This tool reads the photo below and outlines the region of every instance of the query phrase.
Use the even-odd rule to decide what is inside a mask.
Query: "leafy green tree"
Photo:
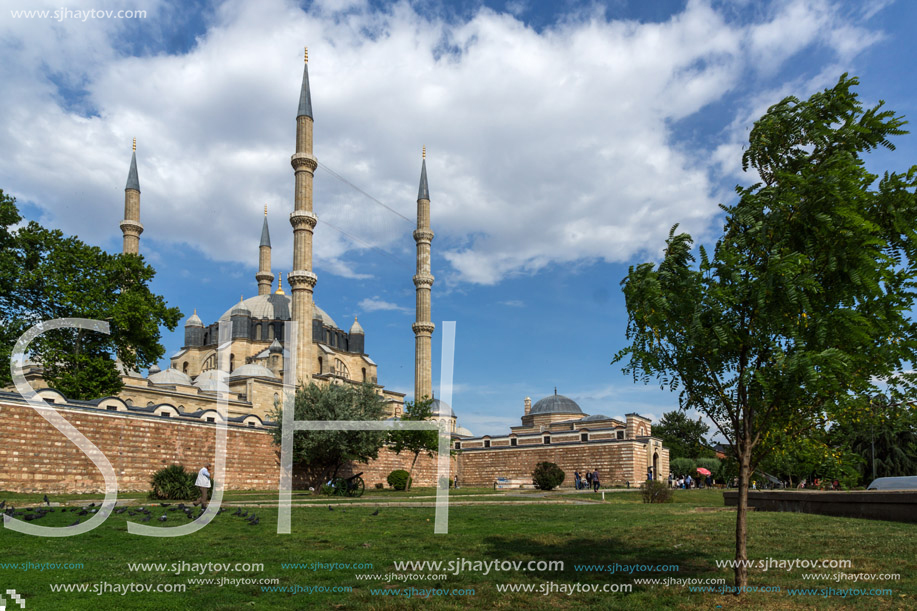
[[[662,439],[665,447],[669,449],[671,458],[686,458],[711,457],[716,454],[707,447],[707,443],[704,438],[710,427],[700,419],[692,420],[682,411],[671,411],[663,414],[658,423],[653,425],[652,430],[653,435]]]
[[[781,438],[792,439],[838,419],[852,398],[875,394],[877,378],[886,380],[895,398],[914,396],[913,374],[899,373],[917,357],[917,325],[909,320],[917,277],[917,195],[917,165],[904,174],[887,173],[879,180],[866,170],[861,155],[878,147],[893,148],[888,137],[903,134],[904,119],[878,106],[865,110],[852,89],[859,81],[844,74],[833,88],[815,94],[804,102],[791,96],[770,108],[753,126],[742,167],[756,171],[761,181],[738,190],[738,203],[724,207],[725,227],[711,258],[703,247],[696,267],[691,236],[671,230],[662,262],[633,266],[622,283],[628,312],[628,345],[614,360],[627,360],[624,371],[647,383],[652,377],[680,392],[680,407],[704,412],[728,441],[740,470],[736,530],[736,560],[747,561],[747,493],[750,475]],[[735,587],[747,586],[747,568],[737,562]]]
[[[304,468],[305,477],[316,491],[320,491],[321,485],[336,477],[341,469],[352,463],[366,463],[376,458],[387,437],[385,431],[352,431],[330,430],[326,431],[295,431],[293,443],[293,460]],[[294,403],[294,416],[296,420],[327,421],[356,421],[363,420],[376,421],[385,417],[384,401],[371,385],[363,384],[358,386],[331,384],[321,387],[311,384],[297,388]],[[279,446],[282,439],[282,427],[276,427],[273,431],[274,443]],[[282,420],[282,406],[277,404],[271,418],[278,422]]]
[[[412,454],[412,461],[408,472],[407,489],[411,490],[413,470],[420,453],[426,453],[431,458],[438,449],[439,436],[436,430],[394,430],[389,433],[389,445],[396,454],[406,451]],[[413,402],[405,402],[405,408],[401,420],[406,421],[423,421],[431,419],[433,400],[428,398]]]
[[[0,317],[4,322],[0,348],[0,357],[7,364],[12,347],[22,332],[41,321],[64,317],[85,318],[109,321],[110,335],[72,329],[53,330],[42,335],[32,344],[30,357],[43,366],[45,380],[68,397],[76,399],[91,399],[119,392],[122,386],[116,359],[128,370],[148,367],[164,355],[160,326],[173,330],[181,319],[181,311],[167,306],[163,299],[148,288],[156,272],[137,255],[110,254],[59,231],[46,229],[33,221],[13,231],[10,227],[20,219],[13,200],[0,192],[0,274]],[[9,366],[0,367],[0,385],[11,384]]]
[[[917,410],[905,403],[890,404],[880,396],[870,400],[862,400],[857,410],[831,428],[829,435],[830,441],[840,452],[846,452],[859,458],[855,467],[860,483],[867,484],[873,480],[873,460],[875,460],[875,477],[907,476],[917,474]]]

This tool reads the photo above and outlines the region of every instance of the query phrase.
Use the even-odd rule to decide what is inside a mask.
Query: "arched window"
[[[127,406],[131,407],[133,406],[133,402],[132,399],[127,398],[129,399],[125,399],[125,403]]]
[[[257,341],[262,339],[262,325],[260,324],[256,324],[255,327],[255,340]]]
[[[183,361],[182,369],[183,373],[187,374],[188,370],[188,363],[186,360],[184,363]]]
[[[269,323],[268,326],[268,340],[272,340],[275,338],[275,334],[274,325]]]
[[[230,358],[230,362],[229,367],[231,373],[234,369],[235,369],[234,364],[235,355],[231,353]]]
[[[148,400],[147,407],[151,407],[155,405],[154,402]]]
[[[335,359],[334,364],[334,369],[332,373],[337,376],[347,379],[350,379],[349,371],[347,367],[344,362],[339,359]]]
[[[365,384],[367,381],[367,374],[365,366],[363,369],[362,367],[362,380]]]
[[[321,356],[319,356],[318,359],[318,373],[320,374],[324,373],[323,370],[323,360]]]

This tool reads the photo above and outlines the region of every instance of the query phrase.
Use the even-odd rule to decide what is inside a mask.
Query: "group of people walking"
[[[676,476],[670,472],[668,479],[669,486],[673,488],[684,489],[711,487],[713,486],[713,481],[712,476],[708,475],[704,479],[700,475],[695,478],[689,474]]]
[[[575,488],[578,490],[592,488],[594,492],[598,492],[600,485],[599,473],[596,468],[592,472],[586,471],[585,477],[582,476],[578,470],[574,470]]]

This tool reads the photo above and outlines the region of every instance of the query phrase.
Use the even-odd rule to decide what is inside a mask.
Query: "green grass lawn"
[[[548,494],[544,500],[592,500],[585,504],[522,505],[486,489],[460,489],[453,500],[508,501],[503,505],[453,506],[449,513],[449,535],[433,535],[434,508],[387,505],[396,500],[431,500],[432,489],[416,489],[410,494],[386,492],[365,497],[359,504],[294,508],[291,535],[276,534],[277,508],[255,508],[261,523],[254,527],[227,511],[199,533],[179,538],[139,537],[126,533],[126,515],[112,515],[101,527],[79,537],[39,538],[0,529],[0,594],[11,588],[26,598],[26,609],[399,609],[403,608],[472,609],[740,609],[917,609],[917,525],[787,513],[752,513],[749,517],[749,555],[751,559],[841,559],[852,561],[848,569],[751,570],[750,585],[779,587],[782,591],[748,593],[742,597],[689,591],[688,587],[634,584],[635,578],[732,579],[731,570],[717,568],[716,561],[732,558],[735,512],[724,510],[721,493],[716,491],[679,491],[671,505],[643,505],[636,491],[607,493],[603,504],[600,494]],[[563,561],[563,570],[466,571],[431,580],[385,581],[397,561],[452,561],[463,558],[469,561]],[[185,593],[53,593],[51,584],[124,584],[185,585]],[[129,570],[129,563],[263,563],[263,571],[217,571]],[[497,591],[504,584],[529,584],[546,589],[572,585],[632,584],[631,593],[510,593]],[[345,592],[294,593],[262,590],[262,585],[204,585],[189,583],[189,579],[279,579],[279,587],[352,588]],[[789,596],[787,588],[891,588],[892,594],[881,596]],[[900,573],[901,580],[860,582],[803,579],[803,573]],[[577,570],[576,565],[611,565],[678,565],[678,572],[643,571],[631,575],[597,570]],[[406,589],[473,589],[473,595],[406,598]],[[82,569],[21,570],[8,564],[21,563],[83,563]],[[226,494],[234,502],[276,501],[276,492]],[[47,527],[71,524],[74,514],[57,511],[36,523]],[[311,563],[366,563],[373,568],[311,569]],[[20,508],[41,496],[0,494]],[[167,526],[188,522],[169,512]],[[383,576],[372,581],[357,579],[357,573]],[[308,563],[306,568],[283,568],[282,563]],[[90,496],[65,498],[89,503]],[[293,498],[308,501],[315,497],[299,494]],[[165,511],[154,503],[156,517]],[[387,597],[372,590],[400,594]]]

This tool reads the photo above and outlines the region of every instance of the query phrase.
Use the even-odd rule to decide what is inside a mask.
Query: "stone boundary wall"
[[[158,469],[176,463],[195,471],[214,457],[216,424],[61,405],[54,405],[56,410],[101,450],[112,464],[121,491],[149,491],[149,478]],[[4,401],[0,405],[0,490],[24,493],[96,493],[104,491],[104,480],[101,473],[81,450],[28,405]],[[224,485],[227,490],[277,489],[279,480],[279,448],[273,444],[270,430],[229,426],[227,432],[227,459]],[[400,456],[383,447],[377,460],[365,465],[356,465],[351,473],[362,471],[368,488],[385,481],[388,473],[397,468],[408,468],[412,457],[405,453]],[[416,486],[433,486],[435,481],[436,460],[421,454],[414,469],[414,481]],[[294,488],[300,488],[297,472],[294,467]]]
[[[917,523],[917,491],[750,491],[748,492],[749,506],[760,511],[798,512],[845,517],[872,519]],[[738,506],[738,491],[728,491],[723,493],[725,506]]]
[[[471,486],[491,486],[499,478],[529,479],[537,463],[544,461],[556,463],[566,474],[562,487],[574,487],[573,471],[578,470],[585,477],[585,470],[598,470],[601,485],[624,485],[627,481],[636,486],[646,478],[646,449],[644,443],[622,440],[603,443],[590,442],[574,444],[527,447],[522,445],[504,449],[499,448],[464,450],[460,452],[458,463],[458,476],[460,485]],[[660,460],[660,470],[667,469],[660,476],[664,478],[668,476],[667,461]]]

